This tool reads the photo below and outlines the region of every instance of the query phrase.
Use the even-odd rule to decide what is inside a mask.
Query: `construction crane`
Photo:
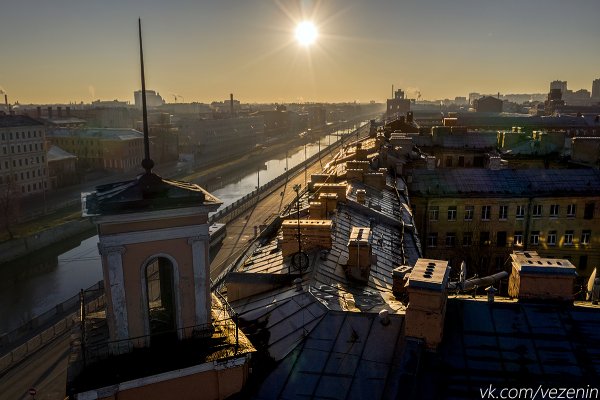
[[[174,99],[174,102],[177,103],[178,99],[182,100],[182,101],[184,100],[183,96],[178,95],[173,93],[172,95]]]

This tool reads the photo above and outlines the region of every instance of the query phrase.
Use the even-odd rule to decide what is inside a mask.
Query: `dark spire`
[[[148,126],[145,82],[144,65],[142,43],[141,22],[141,18],[138,19],[139,27],[139,36],[140,52],[141,74],[142,105],[143,119],[144,148],[145,153],[145,157],[142,162],[142,166],[146,171],[147,174],[150,174],[154,165],[153,161],[150,157]]]

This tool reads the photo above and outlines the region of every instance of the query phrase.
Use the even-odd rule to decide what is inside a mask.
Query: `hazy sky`
[[[392,84],[411,93],[418,89],[425,99],[465,96],[470,92],[497,93],[547,92],[551,79],[567,80],[570,89],[591,88],[592,79],[600,78],[600,0],[413,0],[324,0],[320,1],[216,0],[0,0],[0,88],[7,92],[11,102],[89,102],[93,100],[133,100],[133,91],[139,88],[139,57],[137,45],[137,17],[142,17],[146,68],[147,88],[157,90],[170,103],[175,93],[185,100],[206,102],[228,98],[230,91],[243,102],[258,102],[383,100],[390,96]],[[307,48],[298,45],[293,36],[294,25],[304,19],[312,19],[320,30],[317,43]]]

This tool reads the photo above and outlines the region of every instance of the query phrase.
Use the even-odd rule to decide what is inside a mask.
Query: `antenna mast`
[[[146,171],[147,174],[150,174],[155,163],[151,160],[150,155],[149,142],[146,97],[145,80],[144,65],[142,43],[141,22],[141,18],[138,19],[139,31],[140,57],[141,73],[142,106],[143,120],[144,147],[145,157],[142,162],[142,166]]]

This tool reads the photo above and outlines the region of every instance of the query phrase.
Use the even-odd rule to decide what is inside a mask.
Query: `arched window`
[[[145,267],[147,309],[149,333],[154,341],[157,337],[164,338],[176,338],[177,334],[176,330],[177,326],[176,315],[176,298],[174,280],[174,270],[172,262],[168,259],[164,257],[157,257],[150,260]]]

